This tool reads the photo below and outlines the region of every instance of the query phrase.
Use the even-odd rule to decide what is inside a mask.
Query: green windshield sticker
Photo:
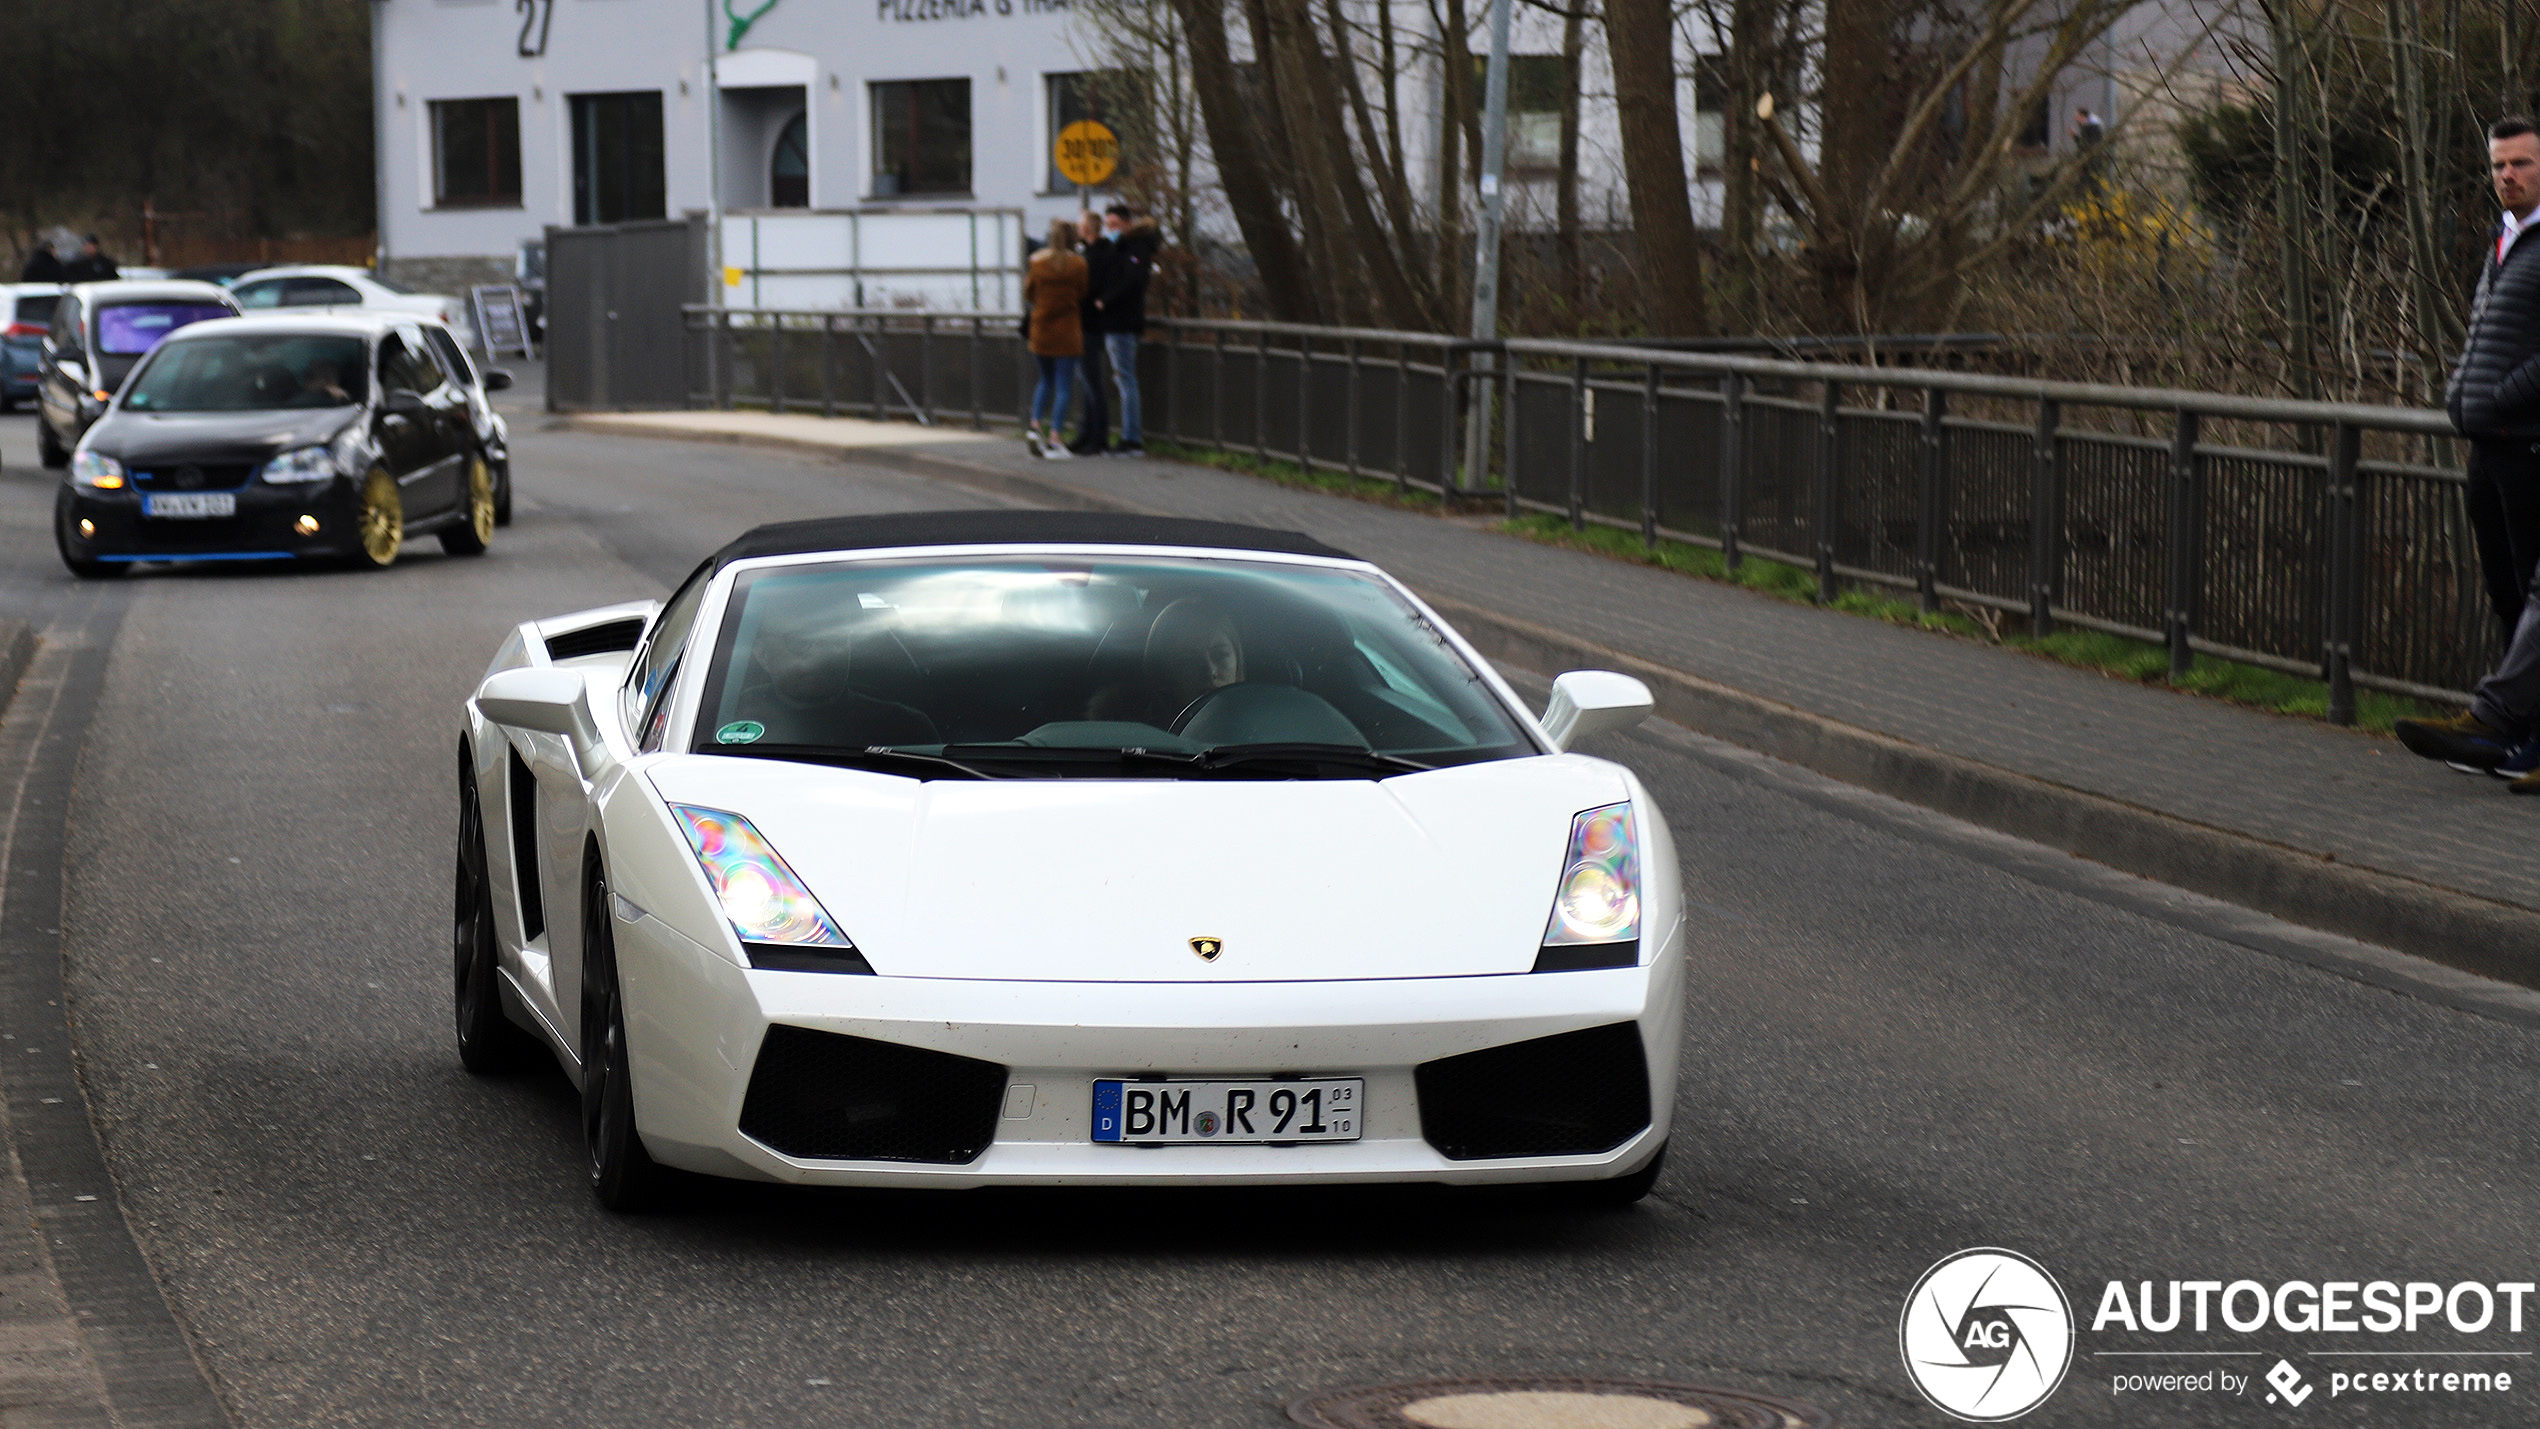
[[[745,744],[757,741],[765,734],[764,726],[757,721],[739,720],[727,724],[718,730],[716,737],[718,744]]]

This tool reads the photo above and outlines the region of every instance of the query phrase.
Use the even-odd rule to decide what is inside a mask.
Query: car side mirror
[[[1634,727],[1654,711],[1654,700],[1647,686],[1637,678],[1611,671],[1571,671],[1556,678],[1541,723],[1557,749],[1565,751],[1596,735]]]
[[[549,667],[525,667],[498,671],[483,682],[474,698],[477,706],[487,719],[499,725],[575,738],[578,742],[589,734],[592,724],[587,702],[587,682],[579,672]]]
[[[489,392],[507,390],[513,386],[515,378],[511,371],[503,369],[489,369],[483,372],[483,388]]]

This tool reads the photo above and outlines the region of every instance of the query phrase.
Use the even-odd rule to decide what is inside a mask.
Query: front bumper
[[[329,557],[344,554],[358,547],[357,505],[350,482],[338,477],[325,482],[286,486],[254,482],[236,490],[236,516],[212,519],[150,517],[143,514],[143,492],[130,488],[104,492],[66,484],[62,486],[62,538],[71,555],[93,560],[239,560]],[[303,515],[315,517],[319,530],[304,535],[295,525]],[[94,532],[83,535],[78,524],[86,519]]]
[[[1227,1185],[1412,1182],[1471,1184],[1603,1179],[1639,1169],[1667,1138],[1682,1028],[1682,928],[1642,967],[1602,971],[1410,980],[1226,984],[996,982],[744,970],[650,916],[615,924],[638,1126],[656,1160],[704,1174],[806,1184],[958,1188],[994,1185]],[[773,1023],[994,1062],[1005,1074],[993,1139],[965,1164],[810,1160],[782,1154],[739,1130],[761,1041]],[[1458,1054],[1619,1023],[1637,1027],[1648,1081],[1649,1124],[1617,1145],[1591,1154],[1453,1160],[1424,1138],[1415,1069]],[[1138,1075],[1189,1078],[1348,1076],[1366,1079],[1362,1140],[1345,1143],[1139,1147],[1091,1141],[1093,1079]]]

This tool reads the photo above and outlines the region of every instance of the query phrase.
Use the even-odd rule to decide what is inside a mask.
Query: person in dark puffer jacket
[[[2507,654],[2479,687],[2469,712],[2439,720],[2399,720],[2393,731],[2412,752],[2462,768],[2510,777],[2511,792],[2540,794],[2540,592],[2532,586],[2540,560],[2540,239],[2523,241],[2529,228],[2540,228],[2540,128],[2527,118],[2507,117],[2489,128],[2490,173],[2504,215],[2479,277],[2465,341],[2445,397],[2450,420],[2471,448],[2465,492],[2489,598],[2510,639]]]

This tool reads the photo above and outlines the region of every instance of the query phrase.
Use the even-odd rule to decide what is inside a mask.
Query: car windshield
[[[335,334],[244,334],[190,339],[160,352],[133,377],[123,396],[123,407],[138,412],[239,411],[350,406],[364,401],[366,365],[362,338]]]
[[[175,330],[196,322],[234,316],[233,310],[226,305],[174,302],[116,304],[100,309],[96,319],[99,353],[110,356],[136,356],[148,353]]]
[[[1389,585],[1358,572],[1235,559],[979,557],[949,561],[882,561],[750,570],[737,578],[704,692],[694,750],[879,768],[924,777],[1096,777],[1365,778],[1538,752],[1475,670]]]

